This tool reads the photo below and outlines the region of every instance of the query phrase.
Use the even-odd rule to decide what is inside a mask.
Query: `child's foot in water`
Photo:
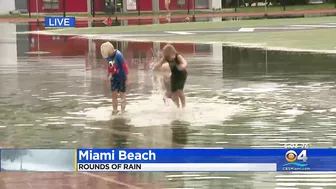
[[[113,110],[112,115],[116,115],[120,112],[118,111],[114,111]]]

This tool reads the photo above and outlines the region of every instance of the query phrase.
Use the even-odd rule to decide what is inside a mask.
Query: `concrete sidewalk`
[[[294,16],[317,15],[336,15],[336,9],[326,9],[322,10],[311,10],[289,11],[267,12],[267,16],[279,16],[277,17],[286,16]],[[222,12],[212,12],[214,13],[195,14],[196,18],[204,18],[221,17],[225,18],[225,17],[229,18],[234,17],[250,17],[259,18],[266,17],[264,12],[228,12],[230,13]],[[158,19],[166,18],[166,15],[139,15],[141,16],[134,15],[126,16],[117,16],[118,20],[122,20],[143,19],[151,19],[160,18]],[[37,18],[0,18],[0,22],[10,22],[14,23],[27,22],[33,22],[37,21]],[[101,17],[103,16],[95,17],[84,17],[80,16],[76,19],[79,21],[84,21],[103,20],[108,17]],[[171,18],[182,18],[191,17],[193,14],[180,14],[176,15],[172,15]],[[44,17],[40,17],[39,21],[44,21]],[[115,19],[116,16],[113,16],[110,18]]]

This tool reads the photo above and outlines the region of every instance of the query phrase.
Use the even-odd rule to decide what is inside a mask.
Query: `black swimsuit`
[[[177,57],[178,57],[178,53],[174,59],[175,60],[169,61],[168,61],[171,71],[171,92],[175,92],[178,90],[183,90],[184,88],[185,83],[188,75],[186,70],[183,70],[181,71],[176,67],[180,64]]]

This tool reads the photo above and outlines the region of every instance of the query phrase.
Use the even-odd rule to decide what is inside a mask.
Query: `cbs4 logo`
[[[308,158],[307,156],[307,152],[306,150],[302,150],[298,155],[294,150],[290,150],[288,151],[287,151],[285,155],[286,161],[292,163],[298,160],[299,161],[307,162]]]

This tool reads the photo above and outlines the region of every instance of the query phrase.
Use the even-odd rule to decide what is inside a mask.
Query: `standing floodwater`
[[[102,41],[90,41],[83,39],[58,37],[53,40],[51,36],[39,37],[40,51],[50,52],[44,55],[27,55],[24,51],[37,50],[37,35],[28,36],[24,35],[14,35],[9,34],[0,37],[1,58],[0,67],[0,145],[7,147],[67,148],[86,147],[115,147],[119,148],[182,147],[283,147],[283,143],[294,142],[311,143],[313,147],[333,147],[336,121],[336,106],[333,102],[336,97],[335,89],[336,57],[330,55],[289,53],[227,47],[219,45],[197,45],[193,44],[177,47],[189,62],[189,75],[185,90],[187,98],[187,107],[184,111],[176,110],[172,102],[170,106],[164,106],[162,90],[154,90],[153,74],[147,68],[151,59],[149,55],[154,45],[152,43],[116,42],[116,48],[122,48],[126,58],[130,65],[130,88],[128,96],[127,114],[123,117],[111,118],[112,108],[110,90],[105,81],[106,74],[103,61],[97,53],[89,52],[87,44],[99,47]],[[236,173],[129,173],[145,182],[160,183],[167,188],[202,188],[217,189],[236,187],[257,189],[262,188],[310,188],[314,186],[323,186],[323,188],[335,188],[334,177],[324,181],[325,174],[320,174]]]

